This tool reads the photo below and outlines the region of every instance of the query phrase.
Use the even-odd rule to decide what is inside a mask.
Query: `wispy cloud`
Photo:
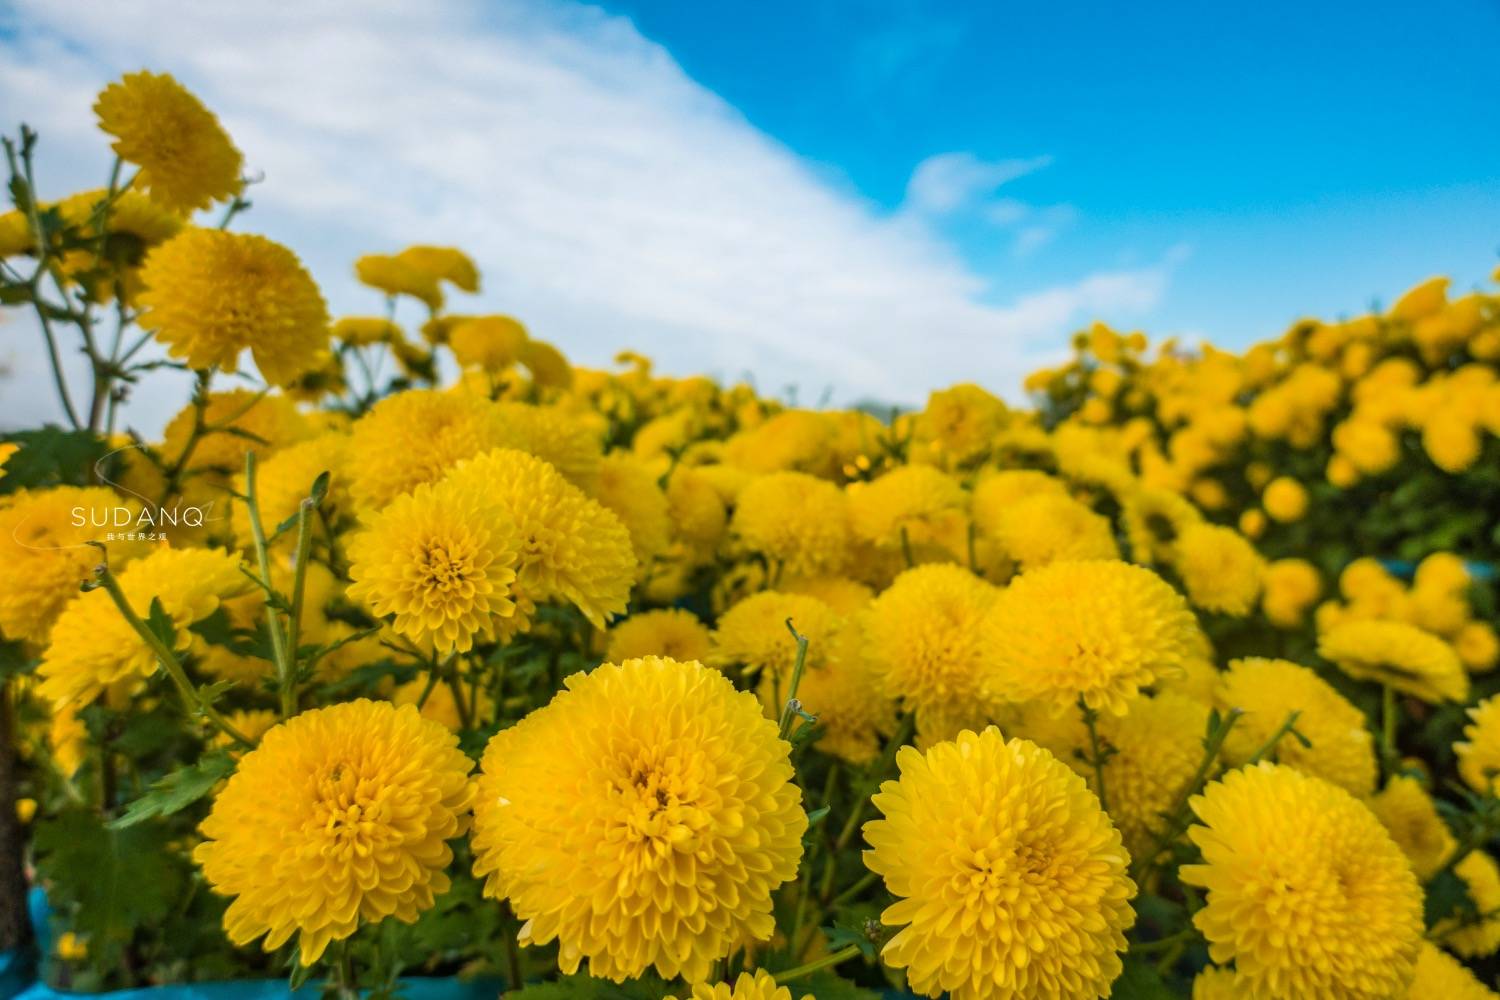
[[[917,164],[908,184],[902,210],[941,228],[946,221],[959,217],[964,221],[981,220],[1010,234],[1013,254],[1021,258],[1049,243],[1075,220],[1077,212],[1070,204],[1036,205],[1000,193],[1001,187],[1051,166],[1052,158],[1047,155],[991,161],[984,160],[970,152],[950,152],[931,156]]]
[[[600,364],[625,345],[654,354],[668,371],[707,371],[729,378],[752,371],[765,389],[798,382],[807,398],[832,385],[837,400],[867,395],[914,402],[931,386],[976,378],[1013,393],[1023,372],[1057,346],[1068,327],[1092,316],[1148,309],[1162,295],[1172,261],[1079,273],[1075,280],[995,304],[994,289],[919,212],[883,213],[825,178],[686,75],[667,51],[643,38],[629,21],[580,4],[494,5],[472,1],[266,4],[254,10],[185,0],[116,0],[65,4],[16,0],[0,38],[0,86],[9,119],[23,115],[43,133],[43,167],[55,193],[100,184],[108,152],[88,113],[93,94],[108,78],[144,66],[175,73],[218,111],[263,180],[243,226],[289,243],[308,261],[336,311],[369,311],[376,302],[351,279],[352,257],[417,241],[455,243],[473,252],[485,275],[484,294],[455,308],[511,311],[583,363]],[[925,163],[912,182],[917,201],[940,207],[976,185],[993,189],[1045,161],[986,164],[960,159]],[[17,355],[18,377],[0,394],[0,424],[32,422],[49,410],[39,355]],[[142,397],[132,415],[139,426],[160,425],[162,402]]]

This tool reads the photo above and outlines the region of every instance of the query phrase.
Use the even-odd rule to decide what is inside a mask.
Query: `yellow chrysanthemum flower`
[[[1046,997],[1073,1000],[1106,996],[1120,972],[1125,930],[1135,921],[1129,902],[1136,888],[1126,874],[1129,858],[1116,831],[1081,778],[1049,753],[1025,740],[1006,741],[992,726],[979,735],[968,730],[922,754],[909,746],[898,752],[899,780],[885,782],[872,801],[885,817],[864,825],[866,864],[899,900],[882,913],[882,923],[900,928],[881,950],[885,964],[906,970],[911,990],[934,998],[946,992],[957,1000]]]
[[[1467,919],[1455,917],[1440,921],[1431,929],[1432,938],[1464,957],[1486,957],[1500,951],[1500,866],[1489,853],[1474,851],[1466,856],[1453,867],[1454,873],[1462,882],[1477,915]]]
[[[243,471],[246,451],[254,450],[261,459],[267,458],[271,452],[311,436],[314,429],[285,395],[260,395],[249,388],[210,393],[202,415],[204,425],[215,429],[207,433],[194,434],[195,409],[191,404],[175,414],[164,430],[160,453],[165,464],[183,462],[194,478],[193,486],[231,486],[234,476]],[[225,503],[218,490],[208,490],[207,501],[216,508],[209,515],[212,520],[221,520],[226,516],[221,509]]]
[[[264,378],[272,384],[286,385],[321,366],[328,349],[328,312],[318,287],[292,251],[264,237],[191,227],[152,250],[142,266],[141,325],[168,346],[169,353],[196,369],[216,367],[234,371],[240,354],[248,348]]]
[[[691,1000],[793,1000],[789,987],[778,986],[771,974],[758,969],[755,973],[741,972],[732,987],[729,983],[707,984],[694,984],[690,996]],[[800,1000],[813,1000],[812,994],[806,994]],[[665,1000],[677,1000],[670,996]]]
[[[783,573],[794,575],[813,575],[840,572],[848,561],[850,540],[848,501],[835,485],[802,472],[778,472],[756,478],[739,493],[730,528],[747,550],[758,553],[779,564]]]
[[[847,489],[851,526],[857,539],[883,548],[897,550],[930,542],[941,533],[947,523],[964,518],[968,502],[967,495],[955,479],[935,467],[923,465],[904,465],[871,482],[852,483]]]
[[[348,452],[359,459],[350,463],[350,492],[361,508],[378,509],[421,483],[432,483],[443,477],[460,461],[505,444],[494,404],[473,395],[425,390],[409,390],[384,398],[352,425]]]
[[[308,497],[317,478],[324,472],[330,473],[327,491],[317,513],[332,525],[353,509],[349,494],[346,460],[348,443],[347,434],[328,432],[276,451],[256,466],[256,497],[263,528],[269,534],[278,525],[297,514],[303,499]],[[253,537],[247,507],[242,503],[235,503],[231,520],[236,540],[248,549]],[[246,496],[247,484],[242,470],[235,476],[236,492]],[[289,532],[281,538],[284,545],[295,545],[295,532]]]
[[[1270,562],[1266,567],[1263,580],[1262,609],[1268,620],[1279,628],[1292,629],[1300,627],[1306,616],[1306,612],[1318,599],[1322,592],[1322,579],[1316,567],[1306,560],[1295,558],[1285,558]]]
[[[610,630],[605,660],[616,663],[648,656],[658,656],[686,662],[708,660],[712,645],[712,633],[690,610],[673,608],[639,612],[615,624]]]
[[[1441,818],[1431,797],[1416,778],[1406,775],[1398,775],[1391,778],[1384,789],[1367,801],[1371,809],[1406,855],[1419,879],[1426,882],[1442,867],[1458,844],[1447,825]]]
[[[1465,966],[1429,942],[1423,942],[1417,958],[1414,976],[1407,993],[1403,995],[1407,1000],[1495,1000],[1500,995],[1484,985]]]
[[[39,667],[41,695],[58,704],[87,704],[113,684],[142,680],[156,669],[156,657],[102,588],[78,594],[61,612],[51,630],[49,644]],[[158,600],[176,630],[176,651],[188,650],[194,638],[188,627],[213,613],[223,600],[245,591],[251,584],[242,572],[239,556],[218,550],[159,548],[125,567],[118,575],[118,584],[132,610],[143,620],[148,619],[153,601]]]
[[[1008,413],[1005,403],[980,386],[968,382],[930,393],[926,407],[917,420],[918,435],[933,445],[947,460],[962,464],[980,457],[995,445],[997,434]]]
[[[655,473],[643,462],[629,452],[615,451],[605,456],[600,464],[593,495],[600,504],[614,512],[627,529],[638,564],[643,573],[653,560],[664,553],[671,541],[671,527],[669,503]]]
[[[1216,687],[1216,701],[1221,709],[1239,708],[1244,714],[1225,739],[1224,756],[1232,764],[1241,765],[1262,749],[1293,712],[1298,713],[1294,728],[1312,745],[1308,747],[1290,733],[1283,735],[1274,748],[1274,759],[1297,770],[1328,780],[1359,797],[1369,796],[1375,786],[1376,766],[1373,737],[1367,728],[1364,714],[1310,669],[1285,660],[1246,658],[1232,661]]]
[[[921,566],[905,571],[871,603],[865,618],[865,652],[884,695],[915,715],[919,746],[951,738],[966,728],[981,728],[992,719],[992,704],[981,688],[990,651],[986,647],[981,625],[1000,594],[996,588],[960,566],[939,563]]]
[[[19,492],[0,499],[0,563],[6,570],[0,577],[0,634],[9,639],[38,643],[44,642],[54,622],[101,561],[101,554],[89,541],[106,542],[111,564],[118,568],[147,547],[131,540],[107,540],[118,509],[129,519],[130,532],[141,509],[138,502],[101,487],[80,488],[63,486],[45,490]]]
[[[793,577],[783,576],[777,587],[785,593],[801,594],[819,599],[840,615],[847,618],[862,610],[875,596],[874,591],[868,586],[856,580],[839,576]]]
[[[573,675],[553,702],[491,739],[482,761],[473,839],[476,875],[486,878],[485,893],[508,901],[524,923],[519,937],[523,946],[559,942],[558,966],[569,975],[586,959],[592,975],[619,981],[653,968],[663,977],[705,981],[714,961],[748,940],[767,940],[773,932],[771,892],[796,874],[807,824],[785,744],[752,695],[736,691],[725,677],[696,663],[648,657]]]
[[[1452,746],[1458,760],[1458,769],[1465,782],[1478,792],[1493,790],[1495,777],[1500,771],[1500,696],[1493,696],[1466,710],[1471,722],[1463,729],[1464,741],[1457,742]]]
[[[1191,503],[1178,494],[1169,490],[1152,488],[1139,488],[1127,492],[1121,499],[1121,521],[1129,544],[1131,560],[1144,565],[1151,565],[1173,559],[1174,547],[1180,535],[1191,526],[1200,522],[1201,517]]]
[[[1452,647],[1439,638],[1404,622],[1371,620],[1343,622],[1319,634],[1318,655],[1336,664],[1350,677],[1387,685],[1431,703],[1468,700],[1469,679]]]
[[[1105,715],[1099,719],[1099,736],[1111,750],[1104,768],[1105,790],[1109,815],[1118,828],[1131,857],[1145,856],[1162,824],[1162,816],[1169,811],[1197,769],[1203,755],[1202,739],[1209,711],[1206,705],[1178,694],[1164,693],[1155,696],[1134,698],[1123,716]],[[1077,758],[1063,758],[1086,779],[1097,793],[1095,770]]]
[[[144,71],[126,74],[99,93],[94,108],[100,129],[116,138],[111,147],[120,158],[140,168],[134,184],[147,192],[151,199],[174,211],[189,212],[209,207],[213,202],[231,198],[240,191],[242,157],[215,116],[171,76]]]
[[[526,329],[520,322],[509,316],[495,315],[469,318],[457,324],[449,331],[448,343],[458,363],[464,367],[474,366],[492,374],[502,372],[518,361],[528,337]]]
[[[1067,486],[1063,481],[1043,472],[1026,469],[1006,469],[985,474],[974,488],[971,503],[973,520],[980,530],[992,533],[1004,515],[1006,509],[1026,498],[1043,494],[1068,496]]]
[[[434,311],[442,307],[443,297],[439,276],[397,256],[389,255],[371,254],[359,257],[355,263],[355,275],[362,284],[391,296],[408,295],[421,301]]]
[[[446,488],[473,491],[507,510],[521,541],[516,585],[523,602],[518,614],[525,611],[527,603],[561,599],[573,604],[597,628],[603,628],[607,618],[624,612],[636,573],[636,562],[628,532],[615,514],[584,494],[544,460],[514,449],[498,448],[459,464],[449,476]]]
[[[480,279],[477,267],[469,256],[457,248],[426,245],[413,245],[398,253],[395,257],[405,264],[442,281],[446,281],[462,291],[472,294],[479,291]]]
[[[1140,688],[1182,672],[1184,662],[1196,646],[1197,624],[1180,595],[1149,569],[1117,561],[1057,562],[1022,575],[1003,590],[986,618],[982,642],[989,664],[984,687],[989,696],[1014,703],[1044,699],[1058,712],[1073,711],[1080,697],[1088,707],[1121,714]]]
[[[598,483],[603,452],[601,441],[596,431],[583,421],[555,406],[539,406],[503,401],[493,405],[493,415],[499,427],[493,444],[526,452],[551,464],[571,482],[586,492],[592,493]]]
[[[245,754],[200,827],[205,840],[192,853],[216,893],[233,897],[223,919],[230,941],[242,946],[265,934],[264,949],[274,951],[297,933],[301,964],[314,965],[330,942],[350,937],[361,922],[372,923],[391,916],[410,923],[450,886],[444,870],[453,857],[447,841],[465,832],[474,791],[468,776],[472,761],[457,748],[457,738],[440,724],[420,718],[415,708],[362,699],[306,712],[269,731],[255,749]]]
[[[344,344],[358,347],[390,342],[403,336],[401,328],[391,320],[381,317],[347,316],[338,319],[332,323],[330,330],[332,338]]]
[[[1265,762],[1230,773],[1190,801],[1199,821],[1188,833],[1203,854],[1203,863],[1180,868],[1181,881],[1207,890],[1205,904],[1193,921],[1208,940],[1211,960],[1221,964],[1234,961],[1241,993],[1253,1000],[1291,1000],[1302,997],[1373,999],[1400,995],[1410,980],[1423,931],[1421,890],[1403,853],[1365,805],[1335,785],[1284,766]]]
[[[1117,559],[1120,555],[1110,521],[1071,496],[1050,492],[1043,492],[1019,499],[993,515],[985,528],[1004,552],[1024,570],[1034,569],[1060,560]]]
[[[818,658],[805,670],[797,694],[803,710],[816,718],[820,731],[816,744],[820,751],[857,765],[867,764],[877,756],[883,739],[891,736],[897,728],[896,702],[884,694],[871,662],[865,654],[862,623],[856,619],[843,622],[825,655]],[[769,717],[778,719],[788,694],[767,676],[758,688]]]
[[[439,723],[451,731],[457,732],[464,728],[464,715],[452,684],[438,683],[429,687],[430,678],[420,676],[395,688],[391,693],[391,702],[398,706],[410,704],[418,707],[422,717]],[[480,690],[473,699],[474,717],[469,723],[475,728],[481,728],[494,718],[494,702],[486,692]],[[468,706],[471,692],[460,689]],[[422,700],[425,692],[426,700]]]
[[[1281,476],[1271,481],[1265,488],[1262,495],[1262,502],[1267,514],[1278,522],[1289,523],[1297,521],[1306,515],[1309,499],[1306,489],[1297,480],[1287,476]]]
[[[797,631],[808,638],[807,664],[818,665],[831,653],[833,641],[842,625],[841,617],[820,600],[809,596],[763,591],[741,600],[720,616],[713,634],[713,651],[709,662],[721,668],[739,664],[749,673],[759,672],[774,679],[778,698],[783,697],[795,661],[797,644],[786,624],[789,619]]]
[[[1241,995],[1234,970],[1209,966],[1205,968],[1195,976],[1192,985],[1192,1000],[1240,1000]]]
[[[350,599],[364,602],[377,617],[393,616],[392,627],[424,650],[430,647],[443,654],[468,651],[476,641],[494,637],[497,619],[516,615],[515,586],[523,537],[506,508],[469,477],[420,485],[366,520],[348,542]]]
[[[1173,566],[1182,581],[1193,604],[1199,607],[1235,616],[1244,616],[1253,609],[1260,594],[1264,564],[1260,556],[1245,538],[1229,528],[1204,523],[1187,526],[1178,537],[1173,549]]]

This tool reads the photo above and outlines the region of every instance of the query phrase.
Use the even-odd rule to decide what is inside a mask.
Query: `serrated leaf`
[[[1476,905],[1470,894],[1467,884],[1454,871],[1448,870],[1440,873],[1427,884],[1424,902],[1424,922],[1430,928],[1441,920],[1456,914],[1461,918],[1476,916],[1478,912]]]
[[[171,616],[167,614],[159,597],[153,597],[145,624],[152,633],[169,649],[174,649],[176,645],[176,631],[175,624]]]
[[[159,922],[169,914],[182,889],[182,871],[168,853],[167,839],[161,829],[147,824],[119,830],[108,829],[97,815],[81,809],[63,813],[38,825],[33,840],[39,874],[49,885],[49,897],[54,907],[71,914],[71,929],[89,938],[91,951],[106,961],[128,942],[138,927]]]
[[[153,817],[171,815],[194,803],[210,792],[217,783],[230,775],[235,767],[235,761],[229,754],[222,751],[207,752],[193,765],[172,771],[151,785],[147,793],[130,804],[123,815],[107,824],[110,829],[119,830],[131,827]]]

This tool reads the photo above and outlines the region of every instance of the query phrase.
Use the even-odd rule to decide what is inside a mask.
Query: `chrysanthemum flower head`
[[[1461,963],[1430,942],[1424,942],[1417,957],[1414,976],[1408,991],[1404,996],[1408,1000],[1424,1000],[1428,998],[1441,998],[1445,1000],[1495,1000],[1500,996],[1477,979],[1473,973]]]
[[[102,588],[78,594],[63,610],[52,627],[49,643],[38,670],[43,680],[38,692],[55,703],[85,704],[113,685],[139,681],[156,670],[156,657]],[[118,574],[118,584],[132,610],[143,620],[148,619],[153,601],[160,601],[162,609],[171,619],[176,633],[176,650],[187,651],[194,638],[188,627],[213,613],[224,599],[238,595],[252,586],[241,570],[240,557],[220,550],[160,548],[132,562]]]
[[[1235,973],[1232,969],[1214,967],[1210,966],[1204,969],[1195,976],[1192,986],[1192,1000],[1238,1000],[1241,996]]]
[[[1173,545],[1173,566],[1183,583],[1194,606],[1235,616],[1244,616],[1254,608],[1261,590],[1264,562],[1254,548],[1243,536],[1229,528],[1203,523],[1186,526]]]
[[[1284,558],[1269,563],[1266,568],[1263,581],[1262,609],[1272,624],[1284,629],[1299,628],[1305,617],[1307,609],[1313,605],[1322,593],[1322,579],[1316,567],[1301,558]]]
[[[742,972],[731,987],[729,983],[705,984],[694,984],[690,996],[691,1000],[792,1000],[791,990],[784,986],[778,986],[771,974],[763,970],[758,970],[754,973]],[[804,995],[800,1000],[814,1000],[810,995]],[[674,996],[666,1000],[677,1000]]]
[[[396,259],[419,271],[451,284],[462,291],[472,294],[479,292],[480,278],[478,270],[472,259],[458,248],[427,245],[413,245],[396,254]]]
[[[740,491],[729,527],[748,551],[759,553],[779,564],[782,572],[799,576],[839,572],[847,562],[850,540],[848,501],[834,484],[804,473],[787,471],[758,477]]]
[[[986,618],[982,643],[989,663],[983,688],[991,697],[1014,702],[1047,700],[1059,711],[1071,711],[1080,698],[1090,707],[1121,714],[1138,690],[1163,677],[1179,674],[1196,641],[1197,624],[1180,595],[1152,571],[1119,561],[1056,562],[1020,576],[1002,591]]]
[[[1005,421],[1008,412],[1004,402],[980,386],[970,383],[962,383],[930,394],[925,408],[918,418],[916,425],[918,435],[933,446],[947,463],[960,464],[971,461],[981,456],[994,446],[997,432]]]
[[[119,507],[133,520],[139,513],[139,503],[103,487],[57,487],[45,490],[17,492],[0,500],[0,562],[6,569],[0,576],[0,634],[12,640],[42,643],[65,606],[77,596],[80,584],[89,579],[102,554],[88,542],[102,541],[114,529],[95,525],[111,523]],[[112,566],[123,567],[130,558],[146,550],[146,545],[125,539],[106,542]]]
[[[1491,855],[1483,851],[1474,851],[1467,855],[1454,866],[1453,872],[1463,884],[1468,898],[1472,902],[1475,916],[1468,918],[1452,917],[1439,921],[1431,930],[1432,937],[1464,957],[1486,957],[1500,951],[1500,866]]]
[[[912,990],[933,998],[946,991],[957,1000],[1046,997],[1073,1000],[1106,996],[1120,972],[1125,930],[1135,921],[1129,902],[1136,890],[1126,873],[1129,859],[1116,830],[1080,777],[1048,752],[1025,740],[1006,741],[993,726],[978,735],[969,730],[922,753],[909,747],[898,752],[899,780],[885,782],[873,801],[884,817],[864,825],[866,866],[881,875],[897,902],[882,913],[882,923],[900,928],[882,949],[885,963],[905,970]]]
[[[1331,782],[1362,798],[1373,791],[1376,774],[1374,742],[1362,712],[1310,669],[1288,661],[1276,659],[1246,658],[1233,661],[1221,678],[1214,694],[1220,709],[1238,708],[1244,713],[1225,739],[1224,756],[1232,765],[1244,764],[1261,749],[1293,712],[1298,713],[1294,728],[1312,745],[1308,746],[1291,734],[1283,734],[1273,751],[1278,762]]]
[[[448,343],[461,367],[478,367],[489,374],[500,373],[517,362],[528,337],[526,329],[520,322],[509,316],[494,315],[469,318],[455,325],[449,333]]]
[[[628,452],[614,451],[604,457],[600,465],[592,495],[602,505],[612,511],[627,528],[640,570],[644,572],[657,557],[664,553],[671,541],[670,505],[656,475],[644,462]]]
[[[1129,545],[1131,560],[1144,565],[1172,561],[1178,538],[1190,527],[1201,522],[1201,516],[1188,500],[1172,490],[1151,487],[1140,487],[1127,491],[1121,498],[1121,519]]]
[[[151,251],[142,267],[141,325],[168,346],[170,354],[197,369],[213,367],[234,370],[241,353],[248,348],[266,382],[284,386],[320,366],[329,344],[329,316],[319,288],[291,251],[265,237],[190,227]]]
[[[1319,635],[1318,654],[1335,663],[1350,677],[1387,685],[1428,702],[1466,701],[1469,690],[1469,678],[1452,647],[1441,639],[1405,622],[1374,620],[1355,620],[1338,624]]]
[[[320,516],[335,524],[341,516],[353,512],[348,490],[349,477],[346,464],[348,436],[338,432],[328,432],[279,450],[256,466],[256,499],[263,527],[269,533],[279,524],[297,514],[302,500],[308,497],[315,481],[324,472],[329,472],[328,489],[319,508]],[[236,540],[248,549],[253,537],[246,505],[237,502],[233,507],[231,519]],[[235,476],[236,492],[246,496],[247,487],[244,472]],[[295,541],[295,532],[282,536],[289,545]]]
[[[209,393],[202,415],[203,424],[214,429],[206,433],[194,434],[195,408],[191,403],[172,417],[164,430],[160,451],[162,460],[168,464],[183,462],[192,475],[191,486],[230,486],[235,476],[244,470],[246,451],[255,451],[262,460],[275,450],[308,438],[315,432],[309,421],[298,412],[293,402],[284,395],[262,395],[247,388]],[[211,517],[216,520],[225,516],[217,490],[209,490],[209,496],[217,503]]]
[[[586,492],[592,493],[598,482],[603,451],[598,434],[585,422],[555,406],[541,406],[503,401],[494,405],[493,412],[498,429],[494,444],[527,452],[551,464],[568,480]]]
[[[1463,730],[1464,740],[1454,744],[1453,749],[1458,759],[1458,769],[1465,782],[1478,792],[1487,792],[1495,789],[1495,778],[1500,775],[1500,696],[1493,696],[1466,710],[1471,722]]]
[[[1242,994],[1256,1000],[1289,1000],[1302,997],[1369,998],[1399,996],[1410,980],[1422,934],[1422,894],[1405,856],[1366,806],[1335,785],[1284,766],[1265,762],[1232,772],[1191,800],[1199,822],[1188,833],[1203,854],[1203,863],[1180,868],[1182,881],[1206,890],[1206,902],[1193,921],[1208,940],[1213,962],[1234,962]]]
[[[796,695],[803,711],[816,718],[819,729],[816,745],[818,750],[859,766],[870,763],[878,754],[883,740],[896,732],[898,720],[895,700],[885,694],[865,649],[863,617],[844,619],[823,655],[813,660],[804,672]],[[758,690],[769,717],[778,719],[788,692],[769,675],[762,680]]]
[[[1288,476],[1280,476],[1270,482],[1265,488],[1262,494],[1262,503],[1267,514],[1276,521],[1283,523],[1290,523],[1300,520],[1307,512],[1309,501],[1307,492],[1300,482]]]
[[[881,548],[896,550],[931,542],[953,521],[964,519],[969,497],[953,477],[930,465],[903,465],[870,482],[852,483],[847,489],[852,530],[857,539]]]
[[[134,184],[167,209],[185,213],[208,207],[214,202],[231,198],[240,190],[242,157],[214,115],[170,75],[143,71],[126,74],[99,94],[94,107],[100,129],[116,138],[111,147],[119,157],[141,168]]]
[[[615,624],[610,630],[605,660],[616,663],[647,656],[658,656],[681,661],[706,661],[711,653],[712,637],[710,630],[689,610],[677,608],[639,612]]]
[[[1116,559],[1120,555],[1110,521],[1069,495],[1050,491],[1044,491],[1017,500],[993,514],[986,528],[1004,553],[1025,570],[1037,568],[1058,560]]]
[[[522,537],[508,510],[471,479],[423,484],[368,517],[348,542],[350,598],[365,603],[377,617],[393,616],[392,627],[423,649],[432,648],[441,653],[468,651],[476,641],[494,637],[497,619],[516,615],[515,586]]]
[[[350,490],[357,504],[368,509],[378,509],[421,483],[434,482],[448,473],[458,462],[504,444],[495,406],[484,398],[468,394],[413,389],[384,398],[352,425],[349,450],[359,460],[350,464]]]
[[[772,935],[771,891],[795,875],[807,822],[784,742],[751,693],[736,692],[727,678],[696,663],[648,657],[573,675],[553,702],[491,739],[482,763],[474,830],[475,874],[486,878],[486,894],[507,899],[523,922],[521,944],[559,943],[559,967],[570,975],[587,959],[590,974],[619,981],[654,967],[662,977],[705,981],[713,962],[746,940],[766,940]]]
[[[786,624],[789,619],[798,632],[809,639],[806,664],[818,665],[830,654],[832,644],[842,625],[842,618],[827,605],[816,598],[773,591],[763,591],[739,601],[720,616],[713,634],[713,651],[709,662],[720,667],[739,665],[748,673],[758,672],[774,679],[779,695],[783,696],[795,662],[797,644]]]
[[[1432,798],[1417,779],[1408,775],[1396,775],[1390,779],[1385,788],[1367,801],[1371,809],[1406,855],[1419,879],[1427,882],[1442,866],[1457,846],[1457,841],[1439,814]]]
[[[359,257],[355,263],[355,275],[360,282],[389,296],[407,295],[417,299],[434,311],[442,307],[443,297],[439,275],[397,255],[371,254]]]
[[[1178,694],[1163,693],[1153,697],[1140,696],[1132,700],[1124,716],[1103,715],[1099,720],[1099,736],[1111,750],[1104,768],[1108,811],[1132,857],[1145,854],[1163,825],[1162,816],[1167,814],[1193,775],[1203,756],[1202,739],[1209,711],[1206,705]],[[1077,757],[1065,760],[1094,787],[1095,772]]]
[[[302,965],[315,964],[330,942],[351,936],[361,921],[375,923],[389,916],[410,923],[450,886],[444,870],[453,857],[447,841],[465,832],[474,791],[468,775],[472,762],[458,749],[456,737],[440,724],[420,717],[415,708],[361,699],[303,713],[269,731],[255,749],[245,754],[199,829],[205,838],[193,855],[215,892],[233,898],[223,918],[229,940],[241,946],[264,934],[266,951],[276,950],[296,933]]]
[[[530,603],[562,598],[575,606],[597,628],[603,628],[607,618],[624,612],[636,571],[636,561],[628,532],[617,516],[567,481],[554,467],[539,458],[513,449],[497,448],[459,464],[447,478],[446,489],[473,490],[507,511],[521,542],[516,566],[518,592]]]
[[[953,737],[964,728],[981,727],[992,719],[991,704],[982,689],[988,653],[980,625],[999,595],[999,590],[958,565],[939,563],[920,566],[905,571],[871,603],[865,618],[865,652],[885,697],[899,700],[906,710],[915,714],[919,746]]]

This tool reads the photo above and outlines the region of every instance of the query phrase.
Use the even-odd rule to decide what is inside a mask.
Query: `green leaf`
[[[1442,872],[1427,884],[1424,905],[1424,922],[1429,928],[1441,920],[1457,913],[1461,919],[1477,916],[1478,911],[1467,884],[1451,870]]]
[[[876,991],[860,986],[841,977],[830,970],[824,970],[790,984],[794,996],[812,995],[819,1000],[878,1000],[880,994]]]
[[[329,488],[331,476],[329,471],[325,470],[316,477],[310,491],[309,496],[315,508],[320,506],[326,497]]]
[[[183,873],[170,854],[162,828],[144,825],[121,830],[108,829],[96,814],[79,808],[38,824],[33,840],[39,874],[49,885],[49,897],[54,907],[68,916],[71,929],[90,938],[90,946],[106,964],[129,941],[138,927],[157,924],[167,917],[182,891]]]
[[[1110,996],[1115,1000],[1176,1000],[1177,995],[1156,971],[1152,964],[1126,956],[1122,973],[1113,985]]]
[[[4,478],[0,480],[0,493],[9,493],[22,489],[34,489],[60,485],[87,486],[94,466],[110,452],[109,444],[85,431],[67,431],[52,425],[40,429],[11,433],[4,436],[5,441],[20,445],[20,450],[7,461]]]
[[[107,824],[110,829],[117,830],[128,828],[154,817],[171,815],[189,806],[210,792],[218,782],[228,777],[235,768],[235,761],[227,752],[211,751],[202,756],[195,764],[172,771],[151,785],[147,793],[130,804],[123,815]]]
[[[17,641],[0,640],[0,684],[14,676],[21,676],[31,673],[39,661],[35,658],[27,654],[25,647]]]
[[[172,617],[166,613],[159,597],[153,597],[146,622],[148,629],[169,649],[174,649],[176,641],[176,629]]]

